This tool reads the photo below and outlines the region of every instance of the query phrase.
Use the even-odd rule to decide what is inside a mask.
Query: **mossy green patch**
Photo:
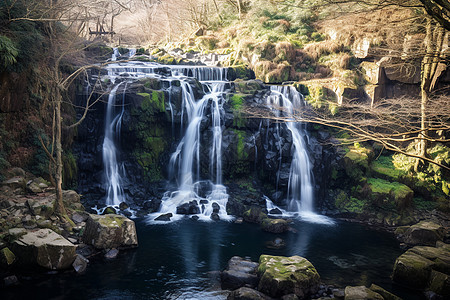
[[[122,216],[112,214],[108,214],[108,215],[103,216],[97,220],[102,225],[108,227],[122,227],[125,218]]]
[[[246,119],[242,116],[242,109],[244,105],[244,100],[247,95],[243,94],[234,94],[230,99],[230,106],[232,107],[233,111],[234,118],[233,119],[233,126],[236,127],[241,128],[245,127],[246,123]]]
[[[246,132],[241,130],[234,130],[234,132],[237,136],[237,158],[240,160],[244,160],[248,158],[248,153],[244,151],[245,145]]]
[[[373,171],[377,174],[385,178],[389,178],[391,179],[398,180],[402,176],[407,174],[404,171],[397,169],[392,162],[392,157],[390,156],[380,156],[379,158],[372,162],[371,167],[372,171]]]
[[[380,204],[385,202],[389,202],[390,200],[394,200],[396,204],[398,209],[403,209],[411,205],[414,192],[407,186],[401,183],[397,182],[389,182],[385,180],[377,178],[370,178],[366,180],[371,191],[371,199],[375,201],[376,204]]]

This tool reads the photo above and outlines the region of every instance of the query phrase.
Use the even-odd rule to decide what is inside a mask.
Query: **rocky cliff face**
[[[240,204],[265,206],[264,193],[281,205],[286,197],[292,153],[292,135],[286,127],[266,118],[262,119],[248,118],[242,111],[243,107],[263,107],[270,88],[259,81],[252,80],[248,81],[237,80],[228,84],[224,112],[221,117],[222,131],[222,159],[223,179],[231,199]],[[182,90],[179,83],[147,78],[128,85],[126,89],[119,88],[116,98],[124,100],[120,146],[120,158],[126,171],[126,176],[123,185],[128,203],[142,205],[148,200],[161,199],[169,179],[168,168],[170,156],[175,150],[181,138],[182,128],[186,128],[186,116],[182,112]],[[104,135],[104,117],[106,106],[104,102],[99,102],[78,129],[76,152],[78,156],[79,180],[78,190],[90,204],[104,205],[105,191],[103,185],[102,146]],[[329,166],[333,164],[335,155],[332,147],[321,145],[330,138],[329,134],[311,127],[306,146],[313,165],[317,198],[322,199],[327,195],[326,186],[330,179]],[[212,142],[211,125],[211,112],[207,111],[201,122],[200,131],[201,139],[200,156],[208,158]],[[197,80],[192,79],[189,83],[199,99],[205,93]],[[203,163],[200,167],[200,177],[208,178],[210,170],[208,163]],[[242,213],[238,203],[230,208],[231,213]],[[83,100],[80,94],[79,101]]]

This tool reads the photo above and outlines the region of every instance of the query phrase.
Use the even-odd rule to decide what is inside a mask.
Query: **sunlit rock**
[[[88,244],[92,245],[98,249],[108,249],[122,247],[136,247],[138,244],[135,225],[133,221],[123,216],[114,214],[102,215],[94,215],[90,214],[86,224],[86,228],[83,235],[83,241]]]
[[[320,276],[314,266],[305,258],[298,256],[286,257],[265,255],[261,255],[259,262],[258,272],[260,279],[258,290],[272,297],[280,297],[284,295],[293,294],[297,295],[301,300],[317,292],[319,287]]]

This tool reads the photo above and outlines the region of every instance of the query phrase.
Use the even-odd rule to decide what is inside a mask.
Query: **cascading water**
[[[223,95],[227,84],[227,69],[198,66],[165,66],[154,63],[133,62],[119,63],[107,65],[109,79],[113,79],[126,73],[128,78],[138,78],[147,77],[160,78],[169,83],[169,87],[165,90],[169,95],[168,107],[172,118],[172,128],[174,115],[171,101],[172,81],[180,85],[182,91],[181,126],[181,134],[182,138],[170,159],[169,168],[169,178],[176,186],[165,193],[159,212],[149,217],[151,219],[166,213],[171,213],[176,216],[171,220],[181,219],[182,214],[195,214],[201,219],[207,220],[214,219],[232,219],[226,212],[226,205],[228,198],[226,188],[222,183],[222,119],[224,115],[223,105],[224,101]],[[108,170],[109,173],[118,175],[109,177],[110,182],[107,189],[112,191],[112,199],[115,199],[114,195],[124,196],[122,190],[116,187],[116,182],[120,182],[120,174]],[[200,99],[196,99],[195,94],[188,77],[194,77],[200,81],[204,90],[204,96]],[[201,129],[202,121],[206,121],[206,117],[210,118],[209,134],[211,135],[211,145],[206,145],[201,139],[205,133]],[[202,171],[205,178],[201,178],[201,165],[209,165],[209,172]],[[108,161],[114,160],[115,152],[109,151]],[[108,196],[108,204],[118,204]],[[187,206],[188,212],[183,212],[182,208]],[[109,96],[117,91],[116,86]],[[105,145],[110,146],[109,139]]]
[[[223,114],[223,95],[226,83],[220,79],[226,79],[226,69],[214,68],[192,68],[192,74],[209,81],[201,81],[206,91],[205,97],[197,101],[194,96],[191,86],[186,82],[181,82],[183,103],[182,124],[186,114],[188,125],[182,139],[170,159],[169,174],[177,183],[177,190],[166,192],[159,213],[186,214],[184,213],[195,214],[201,219],[208,220],[214,216],[223,219],[230,219],[226,212],[226,204],[228,200],[226,189],[222,184],[222,129],[221,118]],[[200,175],[201,164],[206,158],[200,155],[202,144],[200,126],[208,111],[211,116],[211,129],[212,141],[209,151],[209,180],[201,180]],[[187,74],[187,68],[179,69],[172,68],[179,74]],[[180,209],[184,205],[187,212]]]
[[[116,94],[118,89],[122,83],[119,83],[113,87],[109,94],[108,99],[105,124],[105,135],[103,145],[103,156],[105,185],[107,194],[106,203],[107,206],[116,206],[125,200],[122,185],[122,181],[123,167],[120,166],[118,162],[118,152],[115,143],[119,138],[122,118],[124,111],[123,98],[122,101],[121,111],[117,114],[115,113],[116,99]]]
[[[266,98],[266,103],[277,117],[283,117],[287,118],[286,126],[292,135],[292,159],[290,169],[288,185],[288,194],[287,198],[288,202],[287,209],[287,213],[297,213],[305,220],[313,222],[326,223],[332,223],[332,221],[324,216],[318,215],[313,212],[314,192],[313,183],[312,168],[305,145],[305,140],[307,137],[307,133],[302,123],[296,121],[293,117],[296,110],[300,110],[305,105],[303,97],[293,86],[271,86],[271,94]],[[269,205],[274,208],[273,204],[270,201]]]

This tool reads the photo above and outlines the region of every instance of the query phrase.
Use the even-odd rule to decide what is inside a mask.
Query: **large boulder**
[[[242,258],[238,256],[234,256],[229,260],[228,265],[226,270],[221,273],[222,289],[229,289],[234,290],[244,286],[251,287],[256,287],[258,283],[258,278],[256,272],[258,267],[258,263],[247,260]]]
[[[392,277],[394,281],[413,288],[428,288],[443,296],[447,296],[450,291],[450,282],[449,278],[450,272],[450,245],[438,241],[437,247],[417,246],[410,249],[400,256],[395,262]]]
[[[437,241],[442,241],[445,235],[445,230],[442,226],[432,222],[428,221],[422,221],[418,223],[409,227],[406,231],[404,235],[404,242],[410,245],[415,245],[434,246]]]
[[[96,215],[90,214],[87,220],[85,230],[82,238],[85,243],[93,246],[98,249],[107,249],[123,247],[136,247],[138,244],[135,223],[131,220],[121,215],[114,214],[102,215]]]
[[[48,269],[56,270],[65,269],[71,266],[76,256],[76,246],[74,245],[63,237],[50,229],[40,229],[36,231],[31,231],[22,236],[12,244],[12,248],[18,259],[18,263],[23,264],[35,264]]]
[[[348,285],[345,289],[345,300],[384,300],[383,296],[364,286],[359,286],[353,287]]]
[[[297,295],[301,300],[318,291],[320,277],[317,271],[311,263],[306,259],[299,256],[285,257],[279,256],[261,255],[259,262],[258,274],[260,275],[260,280],[258,290],[272,297],[280,297],[284,295],[293,294]]]

